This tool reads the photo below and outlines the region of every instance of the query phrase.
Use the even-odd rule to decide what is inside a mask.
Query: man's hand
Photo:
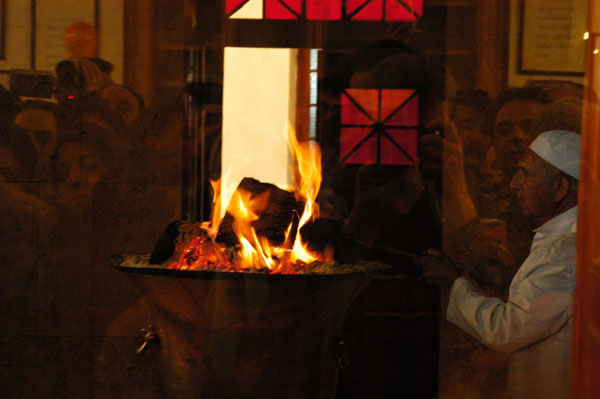
[[[429,283],[441,285],[452,285],[455,279],[461,275],[454,262],[443,252],[432,248],[427,250],[427,255],[415,259],[415,263],[421,266],[423,270],[423,275]]]
[[[464,155],[461,139],[455,127],[451,122],[434,120],[426,126],[429,131],[444,132],[444,138],[439,134],[429,134],[422,136],[419,141],[422,172],[435,178],[442,178],[443,186],[443,203],[444,215],[443,220],[445,232],[452,232],[479,216],[469,192],[465,171]]]
[[[424,172],[434,178],[444,177],[445,189],[452,191],[461,190],[466,192],[465,164],[464,157],[463,144],[454,124],[449,121],[435,120],[427,124],[427,130],[434,133],[426,134],[419,138],[420,157],[422,164],[422,168]]]

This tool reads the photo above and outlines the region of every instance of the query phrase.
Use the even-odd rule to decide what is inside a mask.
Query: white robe
[[[510,285],[509,297],[506,303],[497,298],[483,296],[464,278],[457,279],[452,286],[446,318],[491,348],[512,354],[509,381],[509,390],[513,399],[555,399],[567,399],[569,390],[570,344],[572,309],[572,299],[575,282],[576,260],[576,245],[575,241],[577,206],[551,219],[536,230],[529,255],[517,272]]]

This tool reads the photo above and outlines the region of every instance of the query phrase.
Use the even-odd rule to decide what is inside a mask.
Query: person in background
[[[30,183],[36,180],[37,172],[37,160],[35,147],[31,139],[22,128],[14,125],[3,127],[0,136],[0,149],[2,152],[0,158],[0,180],[4,182],[25,183]]]
[[[124,86],[116,84],[113,84],[102,89],[98,92],[98,96],[111,108],[120,114],[123,120],[128,127],[134,126],[134,123],[139,122],[141,118],[145,116],[145,107],[144,102],[141,96]]]
[[[487,92],[481,89],[460,89],[456,91],[455,96],[450,105],[450,119],[456,128],[462,142],[465,153],[477,157],[483,158],[483,156],[491,144],[491,135],[484,124],[489,117],[492,109],[492,101]]]
[[[116,182],[145,182],[150,181],[154,178],[147,171],[149,170],[148,163],[152,161],[149,156],[146,143],[136,134],[132,134],[132,131],[128,128],[120,114],[103,101],[95,94],[88,96],[75,102],[71,109],[71,123],[89,122],[102,128],[105,135],[103,139],[113,152],[113,167],[105,177],[105,181]]]
[[[356,169],[354,191],[354,200],[344,224],[344,231],[346,235],[364,243],[393,248],[417,252],[438,239],[439,222],[434,203],[438,200],[433,193],[439,189],[430,178],[430,174],[420,168],[420,163],[416,160],[410,165],[377,165],[373,164],[351,165]],[[427,130],[433,129],[443,117],[444,96],[440,89],[443,85],[443,71],[439,65],[430,63],[423,57],[407,50],[403,49],[395,54],[384,59],[367,71],[359,70],[352,75],[350,82],[352,88],[370,88],[389,89],[414,88],[419,96],[419,108],[418,119],[420,128]],[[410,225],[410,229],[397,228]]]
[[[110,133],[106,128],[88,121],[70,122],[66,127],[64,135],[60,138],[53,159],[54,183],[50,185],[52,189],[47,196],[56,209],[58,222],[39,231],[39,252],[37,272],[39,284],[38,296],[45,299],[37,304],[39,324],[54,335],[77,336],[84,336],[91,333],[94,323],[94,297],[89,295],[96,273],[103,271],[102,267],[95,268],[92,262],[98,244],[114,232],[99,232],[97,228],[98,220],[93,212],[98,207],[101,184],[107,177],[114,166],[112,149],[105,140]],[[96,296],[104,288],[96,290]]]
[[[452,224],[447,229],[445,251],[467,267],[472,277],[485,286],[491,288],[496,295],[506,295],[509,284],[517,268],[528,255],[533,226],[530,220],[523,217],[513,192],[499,186],[500,182],[508,185],[507,173],[515,173],[518,150],[532,141],[536,134],[550,130],[567,130],[580,133],[582,104],[580,99],[566,98],[541,105],[545,98],[538,87],[521,89],[510,89],[500,97],[497,109],[493,146],[500,147],[498,168],[502,178],[493,184],[487,184],[484,178],[474,187],[465,166],[468,153],[463,152],[459,136],[453,138],[449,129],[444,145],[448,178],[444,182],[450,186],[446,191],[447,204],[451,207],[446,210],[456,218],[445,218]],[[461,213],[450,209],[457,206],[472,211]],[[534,114],[530,115],[522,112],[525,107],[531,108]],[[504,128],[498,125],[512,125],[512,129]],[[512,116],[511,112],[519,112],[520,116]],[[518,124],[526,127],[519,129]]]
[[[29,136],[34,144],[39,165],[39,180],[45,182],[49,181],[51,174],[51,158],[56,149],[61,129],[63,129],[65,115],[61,107],[49,102],[40,100],[29,100],[18,104],[18,111],[14,119],[14,124],[23,129]]]
[[[126,87],[113,82],[111,75],[114,67],[111,63],[103,59],[91,57],[92,58],[78,58],[74,60],[65,60],[58,63],[55,69],[57,77],[57,85],[55,96],[60,104],[70,111],[76,117],[83,112],[88,113],[98,106],[111,109],[115,113],[119,114],[123,124],[127,127],[122,138],[127,141],[126,145],[144,153],[145,148],[143,142],[149,128],[149,120],[143,98],[138,94]]]
[[[119,122],[112,124],[118,126],[118,142],[113,147],[122,150],[119,162],[126,166],[127,172],[134,180],[143,181],[153,180],[146,172],[149,168],[149,163],[153,161],[148,156],[148,147],[146,139],[151,128],[148,113],[143,100],[138,94],[123,86],[114,84],[89,94],[85,100],[88,109],[91,103],[102,109],[102,113],[115,120],[118,115]],[[83,113],[89,114],[89,110]]]
[[[554,101],[551,103],[544,105],[540,112],[533,122],[533,130],[536,132],[541,132],[549,130],[567,130],[579,133],[581,132],[581,128],[583,113],[583,99],[572,97],[566,97]]]
[[[480,205],[477,194],[477,188],[484,185],[488,177],[485,166],[485,156],[491,145],[492,136],[490,126],[490,120],[493,105],[490,96],[482,89],[459,89],[449,104],[449,117],[458,134],[463,147],[466,177],[468,186],[476,206]]]
[[[38,175],[38,167],[35,147],[31,139],[22,128],[14,125],[3,128],[0,138],[0,208],[8,214],[24,213],[49,217],[53,215],[54,211],[53,207],[38,197],[36,192]]]
[[[421,268],[413,262],[410,253],[417,253],[429,247],[439,247],[441,243],[439,212],[439,184],[420,168],[418,158],[410,165],[344,164],[349,177],[354,177],[354,196],[348,207],[349,213],[345,219],[342,232],[344,239],[353,242],[351,249],[336,253],[336,260],[350,253],[350,258],[375,260],[392,266],[385,277],[375,278],[367,285],[348,310],[342,331],[352,337],[354,343],[348,352],[351,366],[340,373],[339,397],[364,397],[377,398],[398,397],[437,398],[438,384],[437,371],[415,368],[414,364],[437,364],[439,356],[438,339],[438,290],[419,278]],[[419,97],[418,125],[421,130],[428,130],[443,117],[444,91],[444,71],[441,65],[416,53],[402,44],[392,44],[392,52],[384,46],[382,58],[374,61],[365,56],[365,67],[357,66],[349,79],[351,89],[414,89]],[[359,57],[380,51],[378,47],[387,43],[376,43]],[[417,321],[408,316],[412,311],[423,312],[424,316]],[[362,251],[358,255],[351,251]]]
[[[99,58],[78,58],[74,60],[64,60],[58,63],[55,68],[55,72],[57,77],[57,84],[55,93],[55,97],[62,106],[69,108],[88,94],[100,90],[113,84],[111,73],[114,67],[110,62]]]
[[[583,100],[584,94],[584,85],[565,80],[548,79],[550,80],[532,80],[528,81],[526,86],[531,87],[538,87],[543,89],[547,97],[553,102],[566,98],[574,98],[579,100]],[[589,101],[596,103],[598,100],[596,94],[592,91],[588,93],[589,97]]]
[[[95,187],[109,171],[113,158],[112,152],[105,139],[110,133],[104,128],[91,122],[81,121],[73,124],[70,128],[70,134],[66,135],[59,143],[54,164],[57,181],[55,197],[56,204],[62,209],[66,209],[78,211],[83,209],[91,203]]]
[[[479,179],[469,181],[466,162],[470,155],[466,153],[459,133],[454,124],[445,125],[445,138],[429,134],[421,138],[422,166],[425,170],[440,168],[441,162],[439,154],[443,153],[444,163],[443,172],[444,198],[444,250],[468,269],[471,277],[500,295],[506,295],[509,284],[518,266],[527,255],[527,241],[531,239],[532,224],[521,216],[511,191],[507,188],[510,180],[507,176],[516,172],[518,157],[538,133],[533,130],[534,121],[548,100],[541,88],[509,88],[499,96],[490,120],[494,121],[490,151],[495,151],[496,157],[494,165],[497,175],[483,173]]]
[[[517,169],[516,161],[538,132],[533,131],[534,120],[544,105],[550,102],[543,89],[536,87],[524,87],[522,88],[509,88],[499,94],[495,107],[493,121],[492,140],[495,156],[492,160],[492,167],[496,170],[501,172],[497,183],[497,187],[505,190],[510,198],[510,191],[507,184]]]
[[[465,145],[457,119],[451,107],[450,114],[452,120],[444,129],[445,137],[434,136],[424,137],[421,144],[429,144],[428,139],[435,139],[439,153],[443,153],[444,159],[445,210],[444,251],[464,267],[464,275],[486,295],[507,299],[510,282],[518,267],[527,256],[534,226],[530,220],[522,215],[513,192],[499,186],[500,182],[508,183],[501,168],[497,170],[500,179],[493,184],[482,159],[487,148],[494,149],[493,141],[488,142],[488,146],[478,147]],[[440,362],[440,395],[447,397],[480,398],[505,398],[504,394],[497,388],[507,385],[509,359],[507,355],[489,349],[453,325],[444,322],[441,337],[442,354]],[[528,143],[539,133],[556,128],[580,132],[581,103],[573,99],[566,99],[553,103],[546,103],[547,99],[540,88],[526,89],[510,89],[498,99],[494,113],[485,118],[481,130],[492,140],[496,121],[508,124],[521,123],[523,130],[518,125],[504,139],[518,147]],[[505,157],[505,170],[515,170],[518,158]],[[525,104],[532,113],[515,114],[514,110],[524,111],[514,105]],[[432,158],[422,158],[422,165],[429,169]],[[442,289],[442,307],[447,303],[448,292]],[[469,214],[457,210],[472,210],[471,219],[457,217]],[[430,156],[430,150],[424,145],[421,151]],[[499,149],[510,151],[510,146],[506,144]]]
[[[128,149],[128,157],[134,160],[136,164],[141,165],[150,161],[148,158],[148,147],[146,139],[150,133],[151,125],[149,115],[142,97],[137,93],[121,85],[113,84],[91,94],[94,98],[94,100],[99,102],[120,116],[124,126],[122,137],[122,142]],[[148,169],[149,165],[147,165],[142,169]]]
[[[36,149],[29,136],[19,126],[3,124],[0,129],[0,270],[2,277],[0,281],[0,313],[2,317],[0,324],[0,334],[4,337],[13,334],[25,335],[35,330],[37,323],[37,313],[36,304],[32,299],[37,295],[37,273],[40,231],[45,227],[55,225],[57,221],[56,209],[48,202],[39,198]],[[7,356],[0,355],[5,362]]]
[[[569,398],[570,339],[573,289],[575,284],[577,195],[581,138],[579,134],[561,130],[551,130],[539,135],[520,158],[517,171],[509,184],[516,191],[523,214],[532,219],[537,227],[529,255],[521,265],[510,285],[508,301],[485,295],[461,275],[454,262],[440,250],[430,249],[429,254],[417,260],[429,282],[451,286],[449,302],[446,313],[447,319],[492,349],[512,354],[508,389],[514,399]]]

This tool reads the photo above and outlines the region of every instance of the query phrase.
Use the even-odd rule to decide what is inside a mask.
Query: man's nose
[[[520,188],[520,174],[521,172],[519,171],[513,176],[510,182],[510,188],[517,190],[521,189]]]
[[[527,143],[530,139],[528,131],[521,126],[521,124],[517,123],[515,125],[515,129],[513,141],[518,141],[522,143]]]

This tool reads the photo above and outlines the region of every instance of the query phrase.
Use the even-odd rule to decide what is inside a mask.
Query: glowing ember
[[[234,192],[225,211],[223,206],[221,193],[233,191],[225,173],[223,179],[212,183],[214,194],[211,220],[198,224],[185,224],[181,226],[175,254],[167,263],[169,268],[178,269],[235,271],[239,272],[257,270],[273,273],[295,274],[304,270],[306,265],[317,261],[324,262],[332,259],[332,252],[326,255],[309,250],[307,244],[302,241],[300,230],[306,223],[318,217],[319,207],[315,200],[319,192],[321,181],[321,153],[318,145],[308,142],[298,142],[292,129],[289,129],[288,140],[296,165],[296,189],[292,191],[297,201],[304,204],[304,209],[300,217],[296,211],[290,211],[288,227],[284,229],[284,243],[273,243],[267,237],[259,235],[255,227],[272,199],[270,190],[256,194],[239,187]],[[233,218],[232,227],[237,239],[237,245],[229,247],[217,240],[220,227],[226,213]]]

